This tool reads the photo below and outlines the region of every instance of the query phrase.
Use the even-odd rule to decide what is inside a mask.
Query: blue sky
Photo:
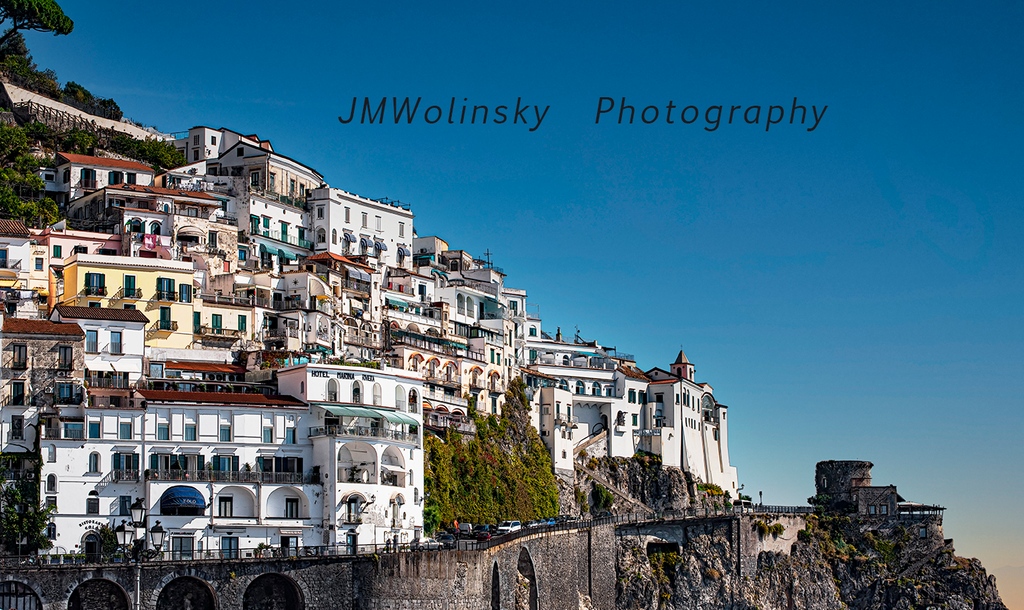
[[[436,233],[477,254],[489,248],[515,285],[527,288],[546,322],[637,354],[642,367],[665,365],[682,346],[732,412],[732,457],[747,491],[764,490],[765,502],[802,502],[813,490],[813,464],[820,459],[860,458],[874,460],[876,482],[898,484],[904,497],[947,505],[946,531],[962,554],[978,556],[991,568],[1024,564],[1024,526],[1014,517],[1021,503],[1022,427],[1022,167],[1024,43],[1019,35],[1024,9],[1011,3],[964,6],[918,2],[840,7],[795,2],[783,8],[753,2],[713,8],[672,2],[641,7],[601,3],[446,4],[404,3],[281,7],[280,3],[107,2],[102,12],[86,1],[61,2],[77,25],[71,36],[28,35],[37,63],[118,101],[128,116],[171,132],[202,123],[256,133],[323,173],[332,185],[372,197],[388,196],[412,203],[420,235]],[[814,133],[788,126],[725,125],[711,134],[696,125],[593,124],[599,96],[626,97],[636,105],[790,105],[793,98],[829,109]],[[353,96],[424,96],[425,104],[469,97],[470,103],[551,105],[542,127],[531,133],[520,125],[341,125]]]

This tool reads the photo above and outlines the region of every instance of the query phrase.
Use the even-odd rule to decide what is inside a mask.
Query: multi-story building
[[[150,167],[134,161],[61,152],[56,155],[56,174],[59,181],[56,185],[55,201],[65,209],[67,204],[87,194],[110,185],[127,185],[152,186],[155,173]]]
[[[202,306],[194,301],[194,263],[153,258],[75,254],[66,263],[63,273],[62,290],[58,300],[62,304],[86,307],[104,307],[143,310],[151,321],[145,332],[147,346],[189,348],[194,340],[194,313]]]
[[[324,490],[322,521],[325,537],[333,544],[383,544],[387,541],[407,543],[421,536],[423,524],[423,463],[421,407],[422,379],[417,375],[396,369],[304,364],[277,370],[278,385],[281,391],[299,397],[310,405],[309,428],[300,430],[312,445],[312,455],[322,477]]]

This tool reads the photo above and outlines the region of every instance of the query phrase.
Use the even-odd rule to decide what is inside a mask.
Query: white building
[[[388,541],[407,543],[422,536],[423,518],[423,465],[421,400],[422,380],[417,376],[395,369],[304,364],[279,370],[277,374],[280,391],[301,397],[311,405],[308,426],[300,430],[312,445],[313,462],[319,467],[323,482],[324,501],[320,517],[331,544],[383,544]]]

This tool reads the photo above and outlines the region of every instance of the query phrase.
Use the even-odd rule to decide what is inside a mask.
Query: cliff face
[[[862,610],[929,608],[988,610],[1004,609],[992,577],[988,576],[979,561],[956,557],[950,543],[932,538],[921,539],[904,526],[860,521],[846,517],[811,518],[792,543],[790,552],[760,551],[753,563],[744,561],[736,543],[745,533],[736,530],[751,527],[752,518],[696,522],[680,527],[680,534],[620,536],[617,553],[617,608],[653,610],[717,608],[775,610],[828,610],[846,608]]]

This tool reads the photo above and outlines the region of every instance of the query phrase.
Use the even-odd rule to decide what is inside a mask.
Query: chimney
[[[562,335],[560,327],[557,327],[555,340],[558,342],[562,342]]]

